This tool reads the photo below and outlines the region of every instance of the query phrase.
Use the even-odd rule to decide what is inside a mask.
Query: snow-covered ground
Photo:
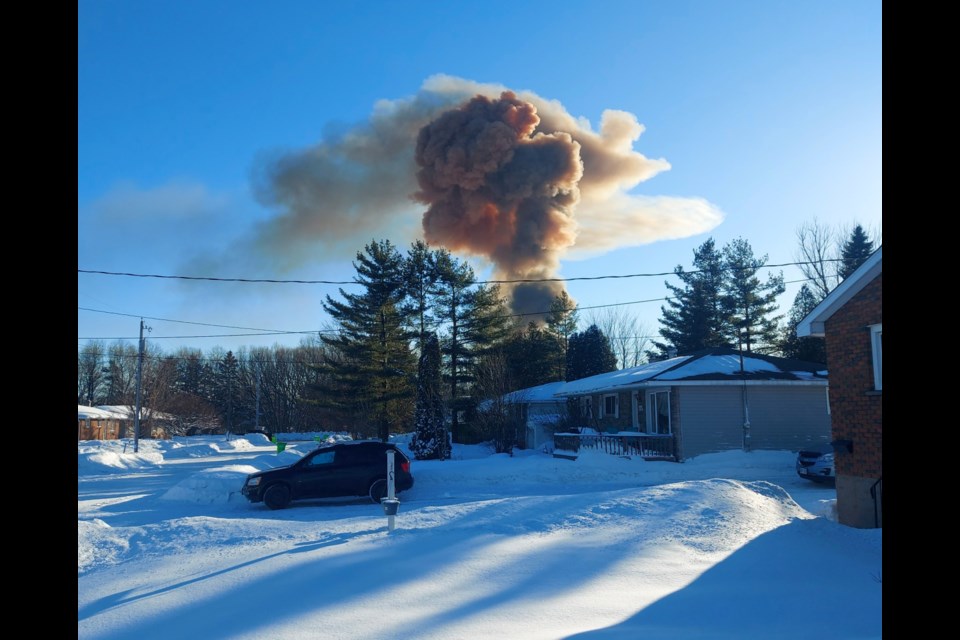
[[[835,490],[796,477],[792,452],[732,452],[702,456],[681,464],[630,460],[586,452],[573,462],[534,452],[494,455],[486,446],[455,446],[453,461],[413,461],[414,489],[404,493],[395,531],[388,533],[381,506],[359,499],[304,501],[279,512],[248,503],[239,493],[247,473],[292,462],[317,445],[312,441],[288,444],[283,454],[261,435],[226,440],[224,436],[141,441],[136,455],[129,440],[78,443],[78,637],[86,639],[253,638],[393,639],[718,638],[877,638],[882,636],[882,531],[851,529],[834,522]]]

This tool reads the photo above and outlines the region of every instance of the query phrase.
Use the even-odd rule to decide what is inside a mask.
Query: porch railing
[[[612,455],[625,456],[639,456],[648,460],[676,460],[675,444],[673,435],[645,434],[595,434],[555,433],[554,438],[555,449],[559,451],[577,453],[582,449],[590,449],[603,451]]]

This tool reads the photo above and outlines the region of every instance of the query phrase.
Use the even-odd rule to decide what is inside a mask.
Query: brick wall
[[[829,381],[832,433],[833,440],[852,440],[853,454],[836,454],[836,474],[869,478],[882,477],[882,392],[874,389],[870,325],[882,323],[882,273],[833,315],[825,324],[825,335]]]

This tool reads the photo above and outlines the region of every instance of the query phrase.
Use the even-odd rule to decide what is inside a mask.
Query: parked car
[[[367,496],[374,502],[379,503],[387,494],[387,450],[395,451],[395,493],[410,489],[415,481],[410,471],[410,459],[393,444],[371,441],[363,441],[321,446],[293,464],[255,473],[248,476],[241,492],[253,503],[262,502],[272,509],[285,508],[292,500],[334,497]]]
[[[802,450],[797,454],[796,469],[799,476],[817,482],[831,484],[835,483],[834,453],[830,444],[826,444],[806,450]]]

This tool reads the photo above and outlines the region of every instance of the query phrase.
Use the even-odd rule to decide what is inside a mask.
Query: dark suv
[[[284,508],[293,500],[313,498],[365,496],[378,503],[387,496],[387,450],[395,451],[394,461],[395,489],[397,493],[412,488],[414,480],[410,472],[410,459],[394,445],[377,441],[347,442],[318,448],[291,465],[258,472],[248,476],[241,493],[254,503],[263,501],[270,509]]]

